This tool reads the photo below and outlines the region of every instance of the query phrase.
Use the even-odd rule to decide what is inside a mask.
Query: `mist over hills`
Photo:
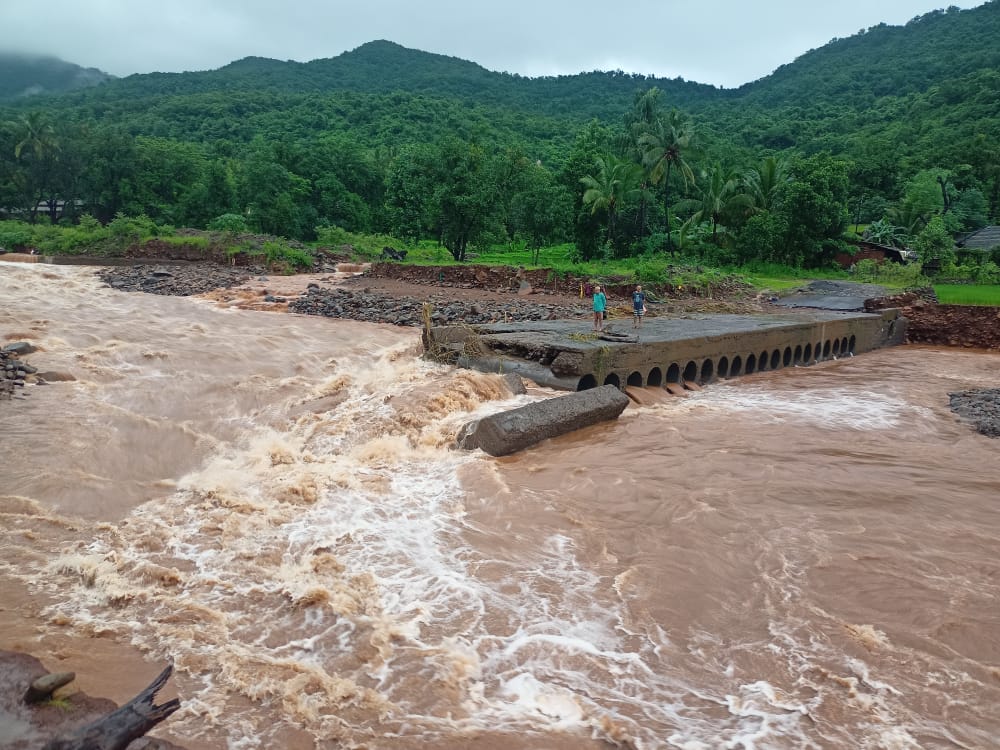
[[[4,52],[0,51],[0,100],[23,98],[46,94],[56,94],[68,91],[95,86],[116,78],[95,68],[87,68],[50,56]]]

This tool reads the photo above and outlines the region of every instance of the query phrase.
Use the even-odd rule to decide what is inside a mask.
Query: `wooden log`
[[[180,707],[180,701],[176,698],[158,706],[153,703],[157,693],[168,680],[172,672],[172,665],[165,668],[149,686],[129,702],[110,714],[64,737],[53,739],[44,746],[43,750],[123,750],[134,740],[144,735],[157,724],[164,720]]]

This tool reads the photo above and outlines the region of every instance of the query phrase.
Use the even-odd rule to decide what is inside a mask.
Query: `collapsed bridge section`
[[[424,345],[432,356],[447,359],[462,367],[488,372],[515,373],[546,387],[575,391],[603,386],[666,386],[676,383],[708,384],[716,380],[841,358],[904,342],[907,321],[894,308],[873,314],[815,311],[753,316],[709,314],[672,318],[649,318],[638,331],[631,328],[631,321],[610,323],[600,335],[590,330],[588,322],[561,320],[427,327]]]

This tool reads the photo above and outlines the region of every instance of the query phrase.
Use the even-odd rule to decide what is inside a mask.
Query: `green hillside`
[[[469,244],[510,241],[533,244],[571,240],[583,256],[692,252],[722,262],[761,260],[822,265],[842,248],[840,236],[850,222],[869,225],[882,241],[913,244],[923,232],[929,247],[941,245],[940,234],[972,229],[1000,217],[1000,47],[1000,0],[974,8],[931,12],[899,27],[880,25],[809,52],[764,78],[731,91],[686,81],[612,72],[533,78],[493,72],[466,61],[377,40],[333,58],[301,63],[248,57],[213,71],[129,76],[56,96],[10,100],[0,111],[0,205],[36,220],[38,202],[71,195],[103,223],[122,213],[171,224],[204,227],[223,216],[256,230],[311,240],[324,227],[439,239],[462,256]]]

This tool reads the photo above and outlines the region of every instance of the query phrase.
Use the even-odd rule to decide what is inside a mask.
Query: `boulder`
[[[629,403],[629,398],[615,386],[609,385],[549,399],[483,418],[465,425],[458,435],[457,446],[466,450],[480,449],[492,456],[509,455],[544,440],[604,421],[616,419]]]

